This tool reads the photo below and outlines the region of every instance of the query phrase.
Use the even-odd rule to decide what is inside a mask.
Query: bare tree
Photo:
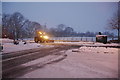
[[[61,24],[60,23],[57,27],[57,31],[60,32],[65,30],[66,26],[67,25]]]
[[[74,29],[70,27],[66,27],[64,31],[68,33],[72,33],[74,30]]]
[[[13,37],[9,34],[13,34],[11,32],[12,28],[11,27],[12,25],[10,23],[10,19],[11,15],[7,14],[3,14],[2,17],[2,37],[7,37],[11,38]]]
[[[17,40],[16,39],[18,40],[20,37],[22,39],[24,37],[33,37],[35,33],[36,30],[41,30],[42,28],[42,27],[38,22],[34,22],[30,21],[29,20],[24,18],[24,17],[21,13],[17,12],[14,13],[10,15],[11,14],[3,14],[2,21],[2,26],[3,32],[5,32],[4,36],[5,35],[6,35],[7,32],[9,36],[11,33],[12,37],[11,39]]]
[[[29,37],[33,37],[35,34],[36,30],[42,30],[44,28],[37,22],[27,21],[27,23],[25,25],[26,29],[25,27],[25,30],[27,33],[28,38]]]
[[[22,30],[23,32],[22,28],[25,24],[27,21],[21,13],[17,12],[16,12],[11,15],[4,14],[2,20],[3,25],[2,23],[3,28],[7,29],[8,32],[13,35],[13,36],[14,41],[16,38],[18,41],[18,37],[19,39],[22,35]]]
[[[120,28],[119,23],[120,25],[120,20],[118,19],[118,15],[116,14],[109,20],[108,27],[109,29],[113,30],[117,30],[118,36],[118,40],[120,43]]]
[[[70,27],[66,27],[64,31],[65,35],[68,36],[72,36],[74,31],[74,29]]]
[[[17,39],[21,37],[21,33],[23,33],[21,31],[23,30],[21,30],[25,23],[27,22],[22,14],[18,12],[14,13],[11,17],[10,20],[12,24],[13,29],[13,33],[16,40]]]

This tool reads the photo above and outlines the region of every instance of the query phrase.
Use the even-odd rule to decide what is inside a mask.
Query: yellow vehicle
[[[49,40],[49,38],[45,32],[41,31],[36,31],[36,33],[34,39],[34,40],[37,44],[38,42],[42,43],[50,41]]]

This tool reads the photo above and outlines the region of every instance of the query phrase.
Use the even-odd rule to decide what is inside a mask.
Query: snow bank
[[[105,46],[120,46],[120,44],[114,43],[109,44],[97,43],[97,41],[94,45],[98,46],[96,45],[100,46],[98,45]]]
[[[99,47],[80,47],[78,50],[78,52],[89,53],[99,53],[103,54],[101,53],[109,54],[113,54],[119,51],[118,50],[117,48],[111,48]]]
[[[84,41],[78,42],[64,42],[60,41],[62,42],[56,41],[55,43],[70,44],[80,45],[87,46],[120,46],[120,44],[114,43],[108,44],[110,43],[105,44],[96,42],[82,42]]]

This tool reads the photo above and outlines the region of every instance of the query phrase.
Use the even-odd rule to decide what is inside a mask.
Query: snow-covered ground
[[[96,42],[89,42],[91,41],[87,42],[86,41],[74,42],[67,42],[57,41],[54,43],[58,43],[69,44],[73,44],[86,46],[88,45],[91,46],[89,45],[100,46],[120,46],[120,44],[114,43],[109,43],[105,44]]]
[[[39,48],[42,47],[40,48],[47,47],[54,47],[51,45],[44,45],[36,43],[34,43],[34,41],[30,39],[28,39],[24,40],[28,43],[27,44],[23,44],[25,43],[21,41],[20,40],[19,45],[15,45],[13,44],[13,40],[9,39],[5,39],[7,38],[3,39],[0,39],[0,43],[2,43],[3,47],[2,53],[6,53],[11,52],[23,50],[35,48]],[[59,43],[66,44],[70,44],[81,45],[85,45],[83,46],[88,45],[101,46],[117,46],[119,45],[115,43],[109,44],[98,43],[92,42],[82,42],[84,41],[78,42],[64,42],[60,41],[62,42],[56,41],[53,43]]]
[[[67,57],[63,60],[59,62],[47,65],[42,68],[37,69],[20,77],[21,78],[117,78],[118,76],[118,49],[116,48],[112,48],[96,47],[81,47],[78,49],[74,49],[66,51]],[[38,60],[36,60],[28,63],[30,64],[28,65],[32,64],[37,61],[39,63],[40,61]]]
[[[0,42],[2,42],[3,48],[2,53],[6,53],[18,51],[30,49],[37,48],[51,47],[54,47],[51,45],[44,45],[37,43],[33,43],[32,41],[32,43],[28,41],[27,42],[25,45],[24,42],[20,41],[18,45],[13,44],[13,40],[7,39],[0,39]]]
[[[2,52],[5,53],[13,52],[18,51],[29,49],[37,48],[50,47],[54,47],[51,45],[47,45],[36,43],[34,43],[32,42],[33,43],[27,42],[27,44],[23,44],[25,43],[21,41],[20,40],[19,45],[14,45],[12,41],[10,40],[6,41],[5,39],[4,42],[1,44],[3,44],[3,48]],[[69,44],[82,45],[87,46],[87,45],[91,46],[89,45],[100,46],[117,46],[119,45],[114,43],[110,44],[104,44],[100,43],[88,42],[54,42],[56,43]]]
[[[13,52],[18,51],[30,49],[37,48],[49,47],[51,46],[47,46],[35,43],[28,43],[24,45],[21,41],[19,44],[20,45],[15,45],[12,43],[6,43],[2,46],[4,47],[2,52],[5,53]]]
[[[100,47],[86,47],[86,45],[92,45],[101,46],[99,45],[106,46],[118,46],[118,44],[113,44],[115,43],[110,44],[106,44],[90,42],[54,42],[57,43],[70,44],[85,45],[77,49],[73,49],[67,50],[64,54],[68,55],[67,56],[67,57],[59,62],[51,64],[48,64],[41,68],[39,68],[33,71],[21,76],[20,78],[117,78],[118,76],[118,48]],[[2,45],[3,43],[3,53],[16,51],[28,49],[42,47],[53,47],[50,45],[45,45],[34,43],[28,43],[24,45],[21,41],[19,45],[14,45],[11,40],[8,40],[4,39]],[[34,62],[36,64],[42,62],[46,62],[47,59],[49,63],[49,59],[50,60],[54,59],[59,56],[57,55],[58,56],[53,55],[49,55],[49,56],[44,57],[40,59],[35,60],[28,63],[23,64],[24,66],[28,66],[33,65]]]

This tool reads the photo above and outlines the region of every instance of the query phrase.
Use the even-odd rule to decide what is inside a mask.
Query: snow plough
[[[54,40],[50,40],[47,34],[43,31],[36,31],[35,35],[34,40],[36,43],[40,42],[41,43],[50,42],[54,42]]]

